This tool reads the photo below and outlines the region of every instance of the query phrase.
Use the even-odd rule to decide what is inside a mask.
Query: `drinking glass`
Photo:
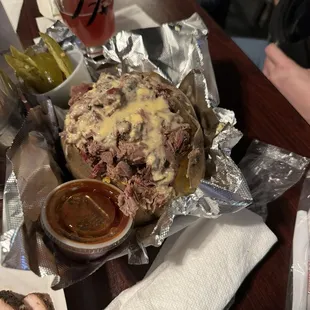
[[[58,8],[63,19],[72,31],[84,44],[87,48],[91,48],[99,46],[105,43],[113,34],[115,30],[115,22],[113,8],[114,0],[54,0]]]

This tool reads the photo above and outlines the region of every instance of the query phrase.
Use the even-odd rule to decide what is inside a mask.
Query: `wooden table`
[[[186,18],[196,11],[202,16],[210,31],[209,40],[210,50],[221,100],[221,106],[235,111],[238,121],[237,127],[244,133],[245,137],[234,151],[234,157],[237,162],[242,156],[250,140],[254,138],[282,147],[294,152],[310,157],[310,129],[308,125],[244,54],[202,9],[196,4],[195,0],[115,0],[117,8],[136,3],[149,15],[155,20],[161,23]],[[300,191],[300,185],[298,185],[268,207],[269,213],[267,224],[277,236],[279,241],[266,257],[254,270],[242,285],[237,294],[235,303],[232,309],[253,310],[265,309],[280,310],[285,309],[285,301],[294,224]],[[125,257],[108,263],[93,275],[87,279],[65,290],[69,310],[96,310],[102,309],[116,296],[122,291],[141,279],[147,270],[148,266],[128,266]],[[37,37],[37,30],[33,21],[39,14],[34,0],[24,0],[24,4],[18,31],[24,44],[29,45],[33,37]],[[157,249],[150,249],[152,259],[156,254]]]

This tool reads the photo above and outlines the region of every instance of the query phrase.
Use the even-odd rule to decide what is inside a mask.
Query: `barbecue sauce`
[[[52,195],[47,206],[47,219],[54,231],[63,236],[71,240],[82,243],[99,243],[106,242],[117,237],[125,228],[128,223],[129,219],[120,211],[117,203],[119,191],[103,183],[88,181],[82,181],[78,184],[69,184],[63,187]]]

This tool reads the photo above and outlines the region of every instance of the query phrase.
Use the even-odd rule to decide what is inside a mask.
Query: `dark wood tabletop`
[[[234,150],[234,158],[237,162],[242,156],[250,140],[255,138],[268,143],[282,147],[310,158],[310,127],[225,33],[194,0],[115,0],[117,9],[132,4],[137,4],[156,21],[162,23],[182,19],[190,16],[193,12],[198,12],[204,20],[209,29],[209,44],[221,101],[221,106],[235,111],[238,121],[237,127],[243,132],[245,137]],[[268,206],[269,214],[266,223],[279,239],[276,245],[248,277],[244,282],[237,293],[235,303],[231,309],[254,310],[264,309],[281,310],[285,309],[285,302],[293,232],[296,213],[301,188],[300,184],[288,191],[285,195]],[[122,291],[142,279],[149,266],[129,266],[125,257],[109,262],[94,274],[85,280],[78,283],[65,290],[69,310],[101,310]],[[40,16],[36,4],[36,0],[24,0],[18,32],[24,45],[32,44],[32,39],[37,36],[38,31],[35,25],[34,18]],[[156,256],[157,249],[149,249],[151,260]]]

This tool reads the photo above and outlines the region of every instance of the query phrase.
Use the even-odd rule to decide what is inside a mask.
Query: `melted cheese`
[[[154,91],[145,87],[137,87],[136,93],[133,89],[133,96],[127,96],[127,100],[132,100],[121,107],[121,97],[118,93],[114,98],[113,105],[108,104],[103,106],[103,108],[96,108],[96,115],[90,110],[80,115],[76,124],[76,131],[71,133],[70,138],[71,140],[75,139],[77,146],[82,148],[90,133],[94,140],[103,144],[106,149],[116,147],[118,132],[122,134],[128,134],[126,141],[145,145],[143,151],[145,156],[147,165],[152,167],[152,176],[154,181],[163,184],[172,182],[175,176],[173,169],[165,168],[166,156],[163,138],[163,127],[171,129],[176,129],[183,123],[183,119],[177,114],[170,111],[168,103],[163,97],[156,98]],[[111,81],[110,84],[113,88],[119,86],[119,81]],[[65,119],[66,128],[74,119],[74,117]],[[98,91],[97,84],[94,84],[91,93]],[[78,105],[71,109],[81,109]]]
[[[104,138],[114,133],[117,128],[117,124],[121,123],[123,121],[128,121],[135,125],[143,121],[141,114],[142,109],[145,113],[150,115],[150,124],[152,127],[159,126],[162,121],[162,117],[156,114],[160,111],[172,114],[171,115],[173,118],[173,114],[169,111],[169,107],[166,101],[162,98],[158,98],[154,100],[138,101],[132,102],[120,109],[116,111],[109,117],[105,118],[100,127],[100,135]],[[153,134],[154,137],[154,131]]]
[[[104,177],[102,180],[102,182],[109,184],[111,183],[111,181],[110,177]]]
[[[128,118],[130,122],[133,126],[140,124],[144,123],[143,122],[143,118],[142,118],[141,114],[135,113],[130,115],[129,116]]]
[[[119,81],[113,80],[111,83],[112,86],[114,87],[118,87],[119,85]]]
[[[152,91],[146,88],[139,88],[136,93],[137,97],[138,101],[139,100],[143,99],[143,97],[151,97],[153,93]]]
[[[89,128],[89,122],[88,118],[81,118],[78,126],[80,132],[86,132]]]
[[[149,94],[148,90],[142,89],[137,90],[137,101],[130,102],[129,104],[114,112],[110,117],[106,117],[100,125],[99,135],[103,141],[111,145],[115,145],[116,141],[116,134],[118,125],[125,121],[130,122],[132,127],[130,134],[130,137],[133,141],[137,134],[141,134],[142,129],[142,137],[141,141],[147,146],[144,150],[147,164],[152,166],[153,180],[158,181],[168,178],[170,180],[171,176],[160,171],[166,160],[162,131],[163,123],[170,123],[173,121],[174,115],[170,110],[168,104],[165,99],[161,97],[151,100],[140,100],[140,96],[150,95]],[[143,110],[146,119],[143,119],[141,114]],[[143,128],[138,127],[136,126],[143,124]]]

